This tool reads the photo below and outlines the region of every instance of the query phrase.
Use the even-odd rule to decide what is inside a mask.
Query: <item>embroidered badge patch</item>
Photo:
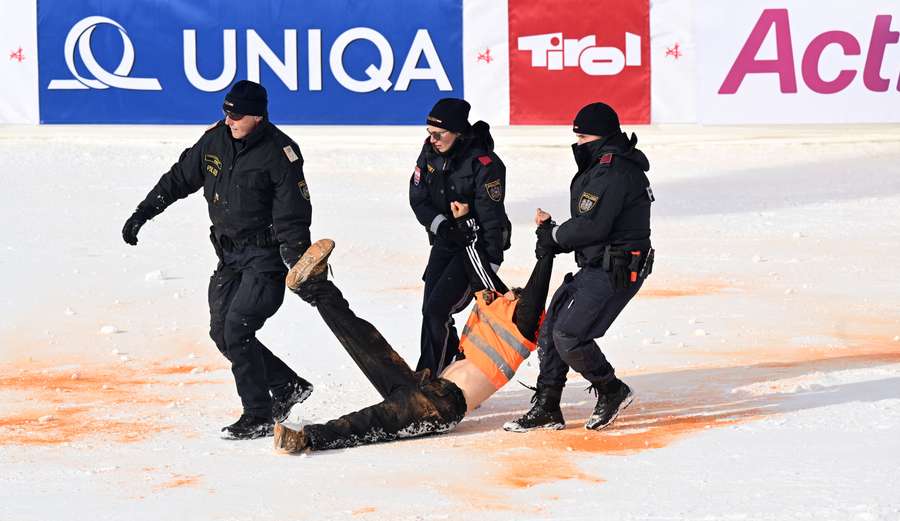
[[[582,214],[586,213],[592,210],[595,206],[599,200],[599,196],[592,194],[588,192],[583,192],[580,199],[578,207],[579,213]]]
[[[294,152],[293,148],[289,145],[283,148],[283,150],[286,156],[289,160],[291,162],[295,162],[299,159],[298,155]]]
[[[599,164],[603,165],[607,165],[611,164],[613,158],[613,154],[611,153],[604,153],[598,160]]]
[[[303,180],[298,182],[298,187],[300,190],[301,195],[304,199],[309,200],[310,200],[310,196],[307,184],[305,180]]]
[[[496,202],[500,202],[503,194],[501,181],[502,180],[498,179],[489,183],[485,184],[485,188],[491,200]]]
[[[212,175],[217,176],[222,166],[222,161],[215,155],[211,154],[207,154],[203,157],[206,164],[206,171]]]
[[[479,162],[486,166],[492,163],[492,161],[491,157],[487,155],[483,155],[478,157]]]
[[[420,167],[416,166],[414,171],[413,180],[415,186],[417,186],[420,184],[421,176],[421,171]]]

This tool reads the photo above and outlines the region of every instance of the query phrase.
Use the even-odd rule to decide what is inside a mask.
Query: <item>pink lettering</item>
[[[720,88],[719,94],[735,94],[747,74],[771,73],[778,74],[781,93],[797,93],[797,87],[790,28],[788,9],[765,9],[761,15]],[[766,37],[774,25],[775,32],[777,55],[776,60],[757,60],[756,57]]]
[[[804,54],[802,62],[802,74],[804,81],[812,91],[822,94],[832,94],[845,89],[853,80],[858,72],[851,70],[841,70],[836,78],[831,81],[826,81],[820,76],[818,68],[822,52],[830,44],[840,45],[845,55],[860,55],[861,51],[859,43],[852,34],[841,31],[830,31],[822,34],[813,39]]]
[[[888,90],[889,86],[889,80],[881,77],[880,72],[885,52],[887,45],[900,42],[900,32],[891,31],[890,26],[892,17],[889,15],[880,15],[876,17],[863,75],[864,83],[869,90],[877,92],[883,92]],[[898,90],[900,90],[900,82],[898,82]]]

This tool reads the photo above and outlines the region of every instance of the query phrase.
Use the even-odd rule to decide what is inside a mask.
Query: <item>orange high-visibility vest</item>
[[[476,294],[476,302],[460,338],[460,349],[465,355],[466,359],[472,361],[488,378],[498,390],[511,379],[519,366],[536,348],[536,343],[522,336],[512,319],[517,301],[511,301],[502,296],[498,296],[488,305],[484,300],[482,291]]]

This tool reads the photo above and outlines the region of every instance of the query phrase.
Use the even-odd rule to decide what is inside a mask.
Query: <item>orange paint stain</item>
[[[668,298],[691,297],[709,295],[721,292],[728,287],[726,284],[713,281],[705,281],[692,284],[688,287],[679,288],[663,287],[654,287],[651,282],[650,285],[642,287],[638,293],[636,298]]]
[[[175,474],[171,479],[156,487],[156,491],[159,491],[167,489],[173,489],[183,487],[192,487],[200,484],[200,475],[181,475]]]
[[[178,385],[190,383],[213,383],[208,380],[171,379],[172,374],[181,374],[181,367],[174,373],[171,369],[157,365],[146,368],[135,365],[81,365],[74,369],[41,368],[32,363],[0,365],[0,396],[6,405],[0,412],[0,445],[53,445],[93,438],[120,443],[134,443],[171,429],[165,420],[167,407],[173,403],[172,394],[179,395]]]
[[[352,511],[351,515],[355,517],[360,516],[367,514],[377,512],[376,508],[371,506],[361,507],[356,509]]]

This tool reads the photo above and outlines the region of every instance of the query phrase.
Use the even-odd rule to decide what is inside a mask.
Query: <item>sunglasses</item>
[[[238,121],[244,118],[246,116],[243,114],[237,113],[225,110],[223,111],[224,115],[234,121]]]
[[[439,141],[443,139],[445,135],[450,131],[447,130],[430,132],[432,131],[426,131],[431,139],[435,141]]]

